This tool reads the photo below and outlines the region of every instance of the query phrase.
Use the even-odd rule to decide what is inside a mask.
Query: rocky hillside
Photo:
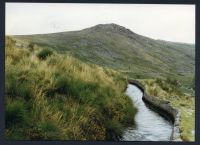
[[[146,37],[139,35],[124,27],[116,24],[100,24],[93,27],[88,28],[78,31],[55,33],[48,34],[28,35],[14,36],[14,38],[23,41],[28,41],[43,47],[48,47],[58,51],[62,53],[69,53],[83,61],[90,62],[103,66],[110,67],[121,71],[134,78],[141,78],[164,77],[172,77],[177,79],[183,82],[183,84],[186,84],[186,87],[191,88],[192,81],[191,81],[194,76],[195,58],[195,48],[193,44],[177,43],[173,42],[169,42],[161,40],[156,40]]]

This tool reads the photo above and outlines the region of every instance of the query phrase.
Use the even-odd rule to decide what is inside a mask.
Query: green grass
[[[26,101],[25,106],[32,112],[31,116],[34,120],[27,126],[20,128],[8,128],[8,138],[15,138],[38,139],[51,139],[56,138],[60,139],[103,140],[105,139],[110,140],[116,139],[116,136],[120,136],[123,127],[134,124],[134,116],[136,112],[129,98],[123,95],[126,84],[125,76],[135,79],[143,79],[149,93],[165,100],[169,100],[173,105],[181,110],[182,123],[181,121],[182,138],[185,140],[195,140],[191,132],[194,128],[194,97],[187,96],[194,96],[194,74],[195,50],[193,44],[188,44],[169,42],[159,40],[155,40],[133,33],[122,27],[114,24],[107,24],[105,25],[99,25],[79,31],[37,35],[29,35],[8,37],[6,39],[6,95],[10,97],[14,100],[20,98]],[[57,132],[54,137],[41,127],[46,123],[57,127]],[[14,45],[17,41],[28,45],[25,48],[21,48]],[[178,80],[178,84],[175,83],[174,80]],[[160,80],[154,78],[162,78]]]
[[[187,95],[182,92],[181,85],[178,84],[176,80],[170,78],[164,79],[156,78],[158,79],[149,79],[139,80],[145,87],[147,93],[156,97],[159,99],[167,101],[170,101],[171,105],[179,110],[181,114],[181,124],[180,122],[181,138],[185,141],[193,141],[195,140],[195,136],[191,133],[195,130],[195,98],[191,94],[187,94]]]
[[[27,121],[27,113],[28,113],[27,111],[23,100],[13,100],[9,98],[8,97],[6,104],[6,127],[15,126],[13,125],[21,124],[25,124]]]
[[[51,51],[51,56],[44,48],[34,45],[34,49],[28,48],[20,48],[15,46],[15,43],[11,37],[6,37],[5,70],[6,104],[6,139],[23,140],[115,140],[122,135],[122,132],[126,126],[134,126],[134,117],[137,111],[128,97],[124,95],[124,90],[126,86],[126,78],[120,73],[112,69],[100,67],[94,64],[87,64],[67,54],[59,54],[55,51]],[[42,53],[42,59],[37,55]]]
[[[53,52],[49,49],[45,48],[47,49],[42,49],[37,55],[38,58],[42,60],[44,60],[49,56],[53,54]]]
[[[124,72],[124,74],[129,76],[129,77],[145,79],[150,78],[161,77],[165,78],[168,77],[172,77],[181,81],[186,86],[182,89],[186,92],[190,91],[192,79],[188,77],[194,75],[195,49],[194,45],[190,44],[177,43],[169,42],[158,40],[154,40],[134,33],[129,31],[125,28],[121,26],[113,24],[107,24],[103,25],[98,25],[84,30],[58,33],[49,34],[33,35],[14,36],[15,40],[28,41],[32,42],[36,45],[46,48],[51,48],[60,53],[69,53],[75,57],[83,61],[93,63],[105,67],[107,67]]]

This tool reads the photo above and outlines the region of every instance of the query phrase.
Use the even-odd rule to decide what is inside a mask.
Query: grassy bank
[[[155,79],[139,80],[145,87],[147,93],[153,96],[157,97],[162,100],[169,101],[170,101],[171,105],[180,110],[181,116],[181,121],[180,125],[181,133],[181,138],[185,141],[194,141],[195,139],[194,133],[195,127],[195,98],[189,94],[184,94],[181,87],[182,85],[177,81],[173,79],[168,78],[166,79]]]
[[[134,125],[134,117],[136,110],[128,97],[124,95],[124,89],[126,86],[126,79],[119,73],[113,70],[97,66],[98,65],[88,64],[84,63],[68,55],[62,54],[58,54],[54,51],[50,49],[40,48],[36,46],[29,45],[24,48],[20,46],[16,46],[16,42],[11,37],[6,37],[5,70],[6,104],[6,139],[25,140],[46,140],[44,139],[53,140],[115,140],[121,136],[124,127]]]

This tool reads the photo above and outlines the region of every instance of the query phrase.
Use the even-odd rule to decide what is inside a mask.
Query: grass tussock
[[[77,59],[67,55],[62,55],[46,49],[33,47],[35,48],[33,50],[28,44],[27,49],[16,47],[15,42],[11,37],[6,37],[5,70],[6,104],[6,136],[8,139],[27,140],[96,140],[114,140],[120,137],[125,126],[134,125],[134,117],[136,110],[128,97],[124,96],[124,89],[126,85],[126,80],[121,74],[113,70],[100,67],[96,65],[83,63]]]
[[[6,104],[7,102],[6,107],[6,127],[8,127],[12,125],[24,123],[26,123],[27,119],[27,113],[24,102],[23,100],[17,100],[13,101],[12,99],[8,98]]]
[[[45,48],[47,49],[42,49],[37,55],[38,58],[42,60],[44,60],[49,56],[53,54],[52,50]],[[31,48],[32,48],[32,47],[31,46]]]
[[[182,93],[181,88],[181,84],[176,80],[169,78],[165,79],[161,79],[160,78],[156,79],[152,79],[144,80],[140,80],[140,82],[144,85],[147,92],[149,94],[153,96],[157,97],[162,100],[169,101],[170,101],[171,105],[175,107],[180,110],[181,114],[181,122],[180,126],[181,132],[181,136],[184,141],[193,141],[195,140],[195,136],[194,132],[195,128],[195,100],[194,96]]]

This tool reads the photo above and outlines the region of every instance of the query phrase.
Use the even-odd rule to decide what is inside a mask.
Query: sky
[[[45,3],[6,3],[6,35],[38,34],[59,32],[79,30],[99,24],[115,23],[119,25],[123,26],[129,29],[138,34],[149,37],[155,39],[160,39],[168,41],[191,43],[195,43],[195,5],[184,5],[150,4],[89,4]]]

